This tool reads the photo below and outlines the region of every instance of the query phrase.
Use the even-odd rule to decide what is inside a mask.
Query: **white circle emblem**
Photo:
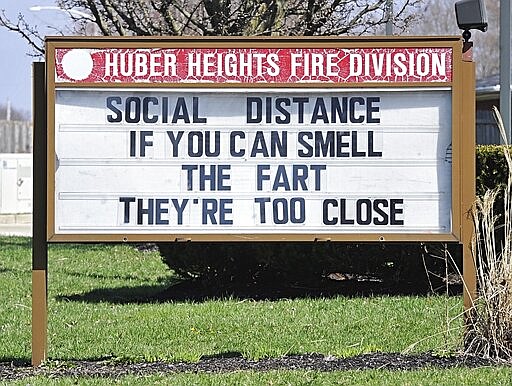
[[[72,79],[77,81],[82,80],[88,78],[92,71],[93,67],[93,61],[91,56],[89,50],[79,49],[73,49],[64,54],[62,61],[62,67],[65,75]]]

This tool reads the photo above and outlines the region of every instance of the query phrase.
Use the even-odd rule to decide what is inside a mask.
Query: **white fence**
[[[0,120],[0,153],[32,153],[32,122],[28,121],[12,121]]]

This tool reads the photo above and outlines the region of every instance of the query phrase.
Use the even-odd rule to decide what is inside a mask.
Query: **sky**
[[[0,57],[0,104],[4,104],[10,99],[12,109],[14,108],[30,112],[32,104],[32,93],[31,86],[32,79],[31,68],[32,62],[40,60],[26,55],[32,52],[30,47],[21,36],[4,28],[0,28],[0,42],[2,49],[2,54]],[[48,0],[0,0],[0,10],[5,10],[5,14],[12,20],[16,21],[17,17],[20,12],[25,15],[26,20],[32,25],[37,26],[39,30],[43,32],[43,35],[54,35],[56,33],[46,27],[50,25],[57,27],[66,26],[67,17],[66,13],[58,10],[29,11],[30,6],[55,6],[54,1]]]

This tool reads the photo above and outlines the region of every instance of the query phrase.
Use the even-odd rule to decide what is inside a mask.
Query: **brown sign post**
[[[475,119],[476,115],[475,92],[475,64],[472,60],[472,55],[464,55],[462,65],[462,74],[461,78],[462,96],[461,108],[462,114],[462,124],[463,132],[461,138],[461,148],[464,153],[464,163],[461,167],[460,171],[462,184],[461,195],[461,210],[462,214],[461,233],[461,242],[463,250],[463,277],[464,287],[463,291],[464,307],[465,311],[471,310],[477,297],[477,282],[476,263],[472,247],[474,240],[474,226],[471,209],[474,203],[476,194],[476,158],[475,145],[476,131]]]
[[[46,359],[47,351],[47,282],[48,252],[46,234],[46,219],[47,215],[46,206],[47,176],[46,164],[47,152],[46,115],[47,111],[46,100],[45,63],[33,63],[33,77],[34,81],[33,92],[34,97],[33,114],[34,123],[33,128],[33,139],[34,143],[33,150],[33,230],[32,253],[32,365],[37,367]]]
[[[474,199],[474,65],[462,60],[462,41],[456,37],[288,38],[143,38],[53,37],[46,40],[46,81],[35,71],[36,107],[45,111],[35,115],[35,130],[41,145],[47,142],[47,154],[39,147],[34,162],[47,168],[38,172],[47,206],[34,208],[39,242],[34,250],[33,363],[39,365],[46,355],[46,242],[227,241],[267,241],[456,242],[464,244],[465,306],[469,306],[475,294],[474,266],[470,251],[472,224],[468,214]]]

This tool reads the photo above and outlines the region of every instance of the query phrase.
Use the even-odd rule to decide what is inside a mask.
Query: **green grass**
[[[280,356],[290,353],[317,352],[341,356],[348,356],[363,352],[382,351],[402,351],[424,337],[428,338],[417,345],[416,349],[421,351],[440,348],[444,343],[441,336],[429,337],[435,331],[439,332],[442,319],[442,309],[445,299],[392,298],[353,299],[338,298],[334,299],[301,300],[269,302],[210,301],[199,304],[141,304],[122,305],[103,302],[98,304],[76,303],[52,303],[50,307],[50,356],[61,359],[92,358],[111,356],[136,360],[180,360],[197,361],[201,356],[235,352],[252,359]]]
[[[462,300],[458,297],[432,296],[427,297],[391,296],[352,298],[345,297],[270,301],[254,301],[233,299],[215,300],[195,303],[187,302],[150,303],[138,301],[149,295],[155,295],[175,279],[155,252],[140,252],[127,245],[51,245],[49,252],[49,322],[49,359],[57,361],[106,358],[131,361],[175,360],[196,361],[203,356],[239,353],[250,359],[281,356],[286,354],[314,352],[339,356],[348,356],[374,351],[399,352],[410,349],[414,352],[455,350],[460,340],[461,323],[459,319],[451,325],[455,332],[446,333],[446,311],[453,317],[462,310]],[[3,305],[0,309],[0,360],[30,361],[30,341],[31,261],[30,238],[0,237],[0,295]],[[372,382],[381,383],[390,378],[389,372],[376,371],[332,373],[278,371],[261,374],[242,372],[230,374],[179,374],[174,377],[176,384],[236,384],[240,383],[273,384],[337,384],[352,384]],[[437,374],[450,374],[454,381],[465,375],[481,377],[479,370],[461,370],[393,373],[397,383],[426,382],[430,378],[435,383]],[[143,380],[134,377],[124,379],[123,383],[138,383]],[[147,381],[166,383],[164,378],[153,376]],[[45,383],[44,379],[35,378],[31,384]],[[497,370],[497,374],[506,373],[510,377],[509,369]]]
[[[41,377],[34,377],[11,383],[15,385],[26,385],[29,380],[31,386],[46,385],[78,385],[97,386],[117,384],[122,385],[232,385],[292,385],[296,386],[305,385],[352,385],[356,386],[365,385],[380,385],[384,386],[409,385],[421,386],[442,385],[448,386],[471,385],[508,386],[512,377],[512,367],[493,367],[473,369],[458,368],[443,370],[428,369],[415,371],[398,371],[378,370],[334,372],[300,371],[271,371],[267,372],[239,371],[231,373],[218,374],[198,373],[200,374],[187,373],[168,375],[154,375],[146,377],[127,376],[119,379],[81,378],[68,377],[59,379],[49,379]]]

